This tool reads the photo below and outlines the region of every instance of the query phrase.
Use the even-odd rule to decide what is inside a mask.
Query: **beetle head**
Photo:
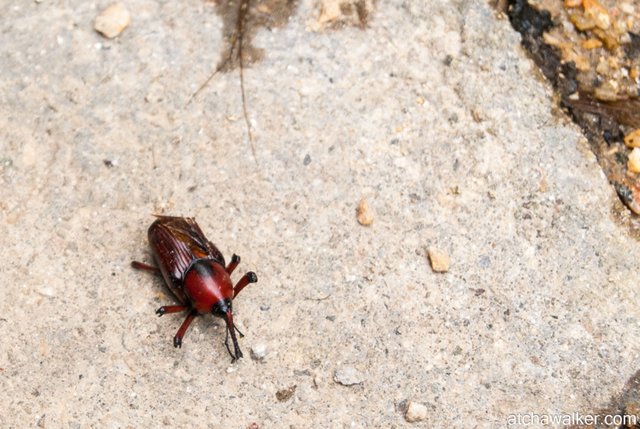
[[[228,311],[232,311],[232,303],[231,299],[225,299],[215,303],[211,311],[214,316],[226,319],[226,315]]]

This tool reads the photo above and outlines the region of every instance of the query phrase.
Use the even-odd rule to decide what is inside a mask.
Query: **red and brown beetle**
[[[235,332],[242,334],[235,326],[233,320],[232,301],[248,284],[258,282],[255,272],[247,272],[234,287],[231,282],[230,276],[240,262],[240,257],[233,253],[230,264],[226,265],[223,255],[205,236],[193,218],[158,216],[158,219],[149,227],[148,234],[149,242],[158,268],[136,261],[131,262],[133,267],[162,275],[168,287],[179,301],[180,305],[161,306],[156,312],[160,317],[165,314],[185,311],[189,312],[174,338],[174,347],[181,347],[182,338],[196,315],[210,313],[225,320],[227,329],[225,344],[230,355],[235,360],[243,356],[238,344]],[[229,333],[233,341],[234,349],[233,354],[228,343]]]

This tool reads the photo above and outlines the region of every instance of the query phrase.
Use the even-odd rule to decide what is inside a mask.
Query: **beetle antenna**
[[[228,328],[224,331],[226,332],[225,337],[225,343],[224,341],[225,347],[226,347],[229,354],[233,357],[233,354],[229,346],[228,340],[229,334],[229,330]]]
[[[226,338],[225,343],[227,349],[234,360],[240,359],[243,355],[240,349],[235,333],[237,329],[234,324],[231,310],[230,309],[226,312],[227,334],[228,335],[230,334],[233,343],[234,349],[234,353],[231,353],[228,343],[228,337]]]
[[[244,334],[238,329],[236,325],[234,325],[234,328],[237,333],[238,333],[241,338],[245,337],[244,336]]]

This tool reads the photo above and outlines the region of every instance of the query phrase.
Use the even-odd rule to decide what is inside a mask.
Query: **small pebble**
[[[40,294],[46,297],[53,297],[55,296],[55,292],[53,288],[49,287],[44,287],[39,290],[39,292]]]
[[[440,249],[433,247],[428,247],[428,255],[433,272],[446,272],[449,270],[451,262],[449,255],[444,251]]]
[[[640,147],[635,147],[631,152],[628,157],[628,161],[627,164],[628,170],[634,173],[640,173]]]
[[[316,7],[318,11],[317,20],[309,23],[309,29],[313,31],[321,31],[327,28],[335,28],[340,26],[349,25],[361,27],[365,25],[367,18],[372,12],[374,2],[367,0],[319,0]]]
[[[266,345],[262,343],[254,344],[251,348],[251,357],[255,360],[260,361],[264,359],[266,357],[267,351]]]
[[[111,5],[102,11],[96,18],[94,25],[95,30],[108,38],[115,38],[129,25],[131,18],[129,11],[127,10],[122,2],[118,2]]]
[[[408,422],[418,422],[426,419],[428,410],[426,406],[420,403],[409,401],[406,408],[405,415],[405,420]]]
[[[623,2],[617,5],[624,13],[631,15],[632,15],[636,12],[635,11],[634,7],[631,3]]]
[[[602,47],[602,42],[598,39],[595,38],[591,38],[581,42],[582,47],[585,49],[589,50],[598,48]]]
[[[276,393],[276,399],[281,402],[283,402],[288,400],[292,397],[296,390],[297,386],[298,385],[293,385],[285,389],[278,390]]]
[[[640,129],[637,129],[625,136],[624,141],[625,145],[629,147],[635,148],[640,147]]]
[[[606,9],[600,4],[598,0],[589,0],[587,1],[583,0],[583,5],[585,17],[595,22],[596,26],[603,30],[607,30],[611,24],[611,19]]]
[[[365,199],[361,199],[358,204],[356,211],[357,219],[360,224],[364,226],[372,225],[373,221],[373,215],[366,200]]]
[[[350,366],[346,366],[335,371],[334,377],[334,381],[345,386],[350,386],[360,384],[363,382],[363,377],[361,373],[355,368]]]

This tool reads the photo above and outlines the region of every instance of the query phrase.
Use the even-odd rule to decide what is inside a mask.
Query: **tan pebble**
[[[323,25],[336,21],[341,15],[340,4],[342,3],[338,0],[326,0],[319,3],[320,11],[320,15],[318,19],[318,24]]]
[[[628,161],[627,164],[628,170],[634,173],[640,173],[640,148],[636,147],[631,151],[631,152],[628,157]]]
[[[585,15],[587,18],[592,20],[599,29],[605,30],[609,28],[611,24],[611,20],[609,15],[606,9],[596,0],[583,0],[583,4]]]
[[[583,31],[590,30],[596,26],[595,22],[591,19],[587,18],[584,14],[576,12],[576,13],[569,13],[569,19],[578,30]]]
[[[444,251],[434,247],[429,247],[427,251],[431,266],[433,271],[438,272],[446,272],[449,270],[451,263],[450,256]]]
[[[632,132],[626,135],[624,139],[624,141],[625,145],[632,148],[636,148],[640,147],[640,129],[637,129]]]
[[[94,25],[95,30],[108,38],[115,38],[129,25],[131,18],[129,11],[127,10],[122,2],[118,2],[111,5],[102,11],[96,18]]]
[[[619,86],[617,82],[613,80],[609,80],[601,85],[601,86],[595,89],[594,94],[597,99],[605,101],[616,101],[618,98],[618,94]]]
[[[362,225],[367,226],[372,224],[374,219],[372,212],[366,200],[365,199],[361,199],[358,204],[356,211],[357,218],[358,222]]]
[[[606,31],[596,27],[593,30],[594,34],[603,41],[606,48],[611,51],[615,50],[619,46],[619,42],[617,36],[611,31]]]
[[[272,13],[272,12],[271,8],[267,5],[262,3],[260,3],[256,5],[256,10],[266,15]]]
[[[343,25],[350,25],[361,26],[365,25],[367,17],[371,12],[373,8],[372,0],[318,0],[317,6],[319,13],[316,22],[309,22],[309,28],[314,31],[319,31],[328,28],[332,28]]]
[[[591,38],[590,39],[583,41],[581,44],[583,48],[589,50],[601,47],[602,43],[599,39]]]
[[[589,60],[584,56],[582,55],[574,55],[576,56],[575,57],[571,59],[576,63],[576,68],[580,71],[588,71],[591,67]]]
[[[597,73],[601,75],[605,75],[608,74],[609,70],[609,63],[603,55],[599,59],[595,69]]]
[[[573,46],[571,43],[564,41],[557,36],[550,33],[544,33],[543,38],[544,42],[561,50],[563,57],[565,57],[571,53],[572,53]]]
[[[635,9],[633,5],[631,3],[623,2],[619,4],[619,6],[620,10],[626,14],[632,15],[635,13]]]
[[[427,407],[423,404],[411,401],[409,401],[406,408],[405,413],[405,420],[408,422],[418,422],[423,420],[427,418],[428,411]]]
[[[582,0],[565,0],[564,3],[565,8],[571,8],[578,7],[582,4]]]

